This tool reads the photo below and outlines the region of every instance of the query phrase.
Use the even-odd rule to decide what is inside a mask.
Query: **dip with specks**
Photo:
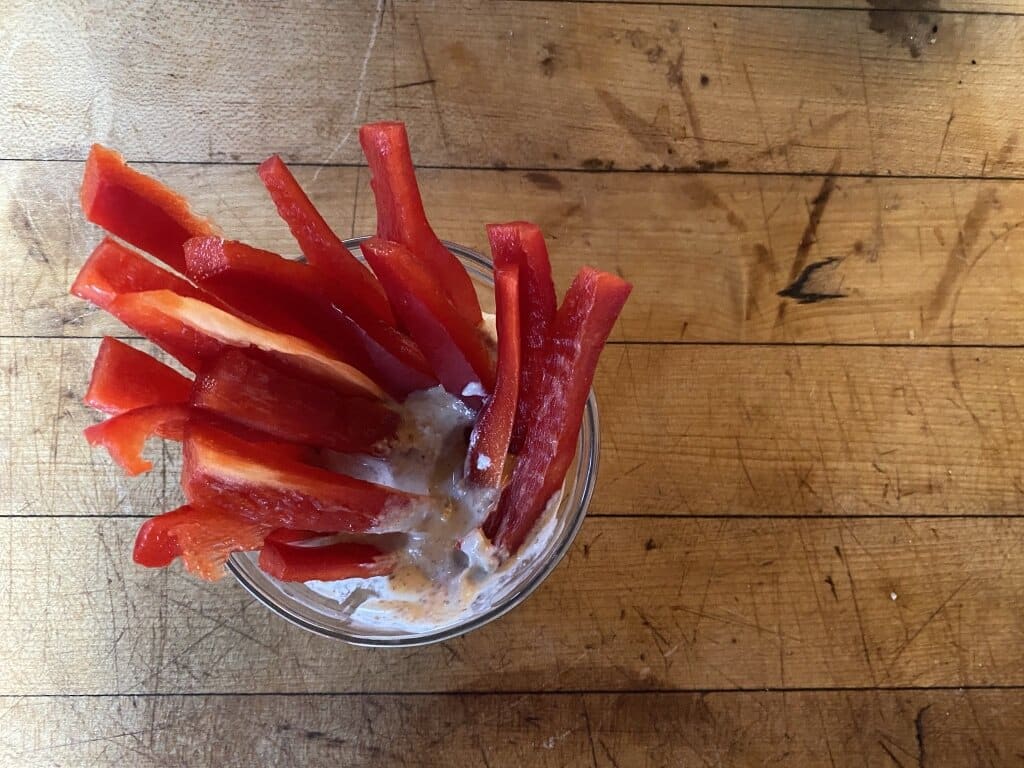
[[[338,602],[354,626],[366,629],[423,632],[440,629],[485,609],[543,553],[557,526],[555,514],[561,494],[555,494],[529,537],[514,557],[503,560],[479,528],[497,500],[495,491],[470,487],[463,481],[468,436],[477,414],[461,400],[439,387],[411,394],[402,406],[402,426],[390,456],[386,460],[356,455],[335,455],[331,468],[351,476],[425,496],[425,500],[396,526],[387,526],[386,540],[399,559],[392,575],[325,582],[312,580],[306,586],[321,595]],[[484,312],[481,330],[493,348],[496,338],[495,316]],[[471,382],[462,396],[470,397],[478,393]]]
[[[312,580],[306,586],[323,596],[338,601],[355,626],[418,632],[441,628],[488,607],[504,585],[528,568],[554,532],[558,497],[552,500],[530,538],[513,558],[504,561],[479,529],[496,499],[494,491],[469,487],[462,481],[468,434],[476,414],[460,400],[439,387],[411,394],[403,406],[403,425],[391,455],[386,460],[356,455],[336,455],[331,468],[358,478],[419,494],[426,497],[387,539],[399,558],[393,575],[325,582]]]

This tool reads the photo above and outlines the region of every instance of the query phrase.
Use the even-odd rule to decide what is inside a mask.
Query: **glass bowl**
[[[341,640],[354,645],[384,647],[408,647],[445,641],[466,633],[502,616],[525,600],[550,574],[568,551],[584,520],[596,481],[599,452],[599,425],[596,401],[592,391],[587,401],[574,461],[569,470],[554,515],[554,529],[548,541],[531,553],[528,563],[520,563],[514,576],[502,585],[489,604],[465,613],[456,620],[419,632],[357,624],[339,602],[319,594],[303,583],[281,582],[257,568],[258,553],[236,553],[228,560],[228,568],[246,590],[270,609],[291,623],[322,636]],[[445,242],[446,246],[460,261],[471,276],[484,310],[492,313],[494,304],[492,266],[488,259],[468,248]],[[359,244],[366,237],[345,240],[346,247],[361,260]]]

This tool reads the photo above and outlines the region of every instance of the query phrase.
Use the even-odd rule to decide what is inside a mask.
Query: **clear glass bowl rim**
[[[504,615],[520,604],[542,584],[569,551],[584,521],[595,487],[599,461],[600,433],[596,399],[592,390],[588,398],[578,441],[574,474],[566,478],[559,507],[570,504],[568,510],[561,510],[568,517],[558,540],[546,558],[538,560],[537,569],[516,589],[479,614],[472,615],[457,623],[432,631],[402,636],[378,637],[340,630],[321,621],[308,607],[291,605],[292,601],[279,591],[265,588],[274,582],[260,571],[254,562],[243,554],[232,555],[227,564],[229,570],[246,591],[272,611],[292,624],[321,636],[364,647],[413,647],[446,641],[474,630]],[[492,262],[477,252],[459,244],[443,241],[445,246],[458,257],[475,281],[493,288]],[[361,259],[358,244],[372,236],[361,236],[345,240],[344,245]]]

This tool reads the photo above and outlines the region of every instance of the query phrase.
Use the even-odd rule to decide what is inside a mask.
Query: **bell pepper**
[[[92,371],[90,383],[84,399],[86,405],[106,413],[114,415],[149,405],[162,405],[188,402],[193,382],[173,369],[144,352],[109,336],[103,338]]]
[[[191,237],[216,234],[216,227],[209,221],[193,213],[185,199],[158,181],[127,166],[122,156],[113,150],[94,143],[87,159],[80,195],[81,206],[86,219],[164,262],[179,272],[184,270],[183,243]]]
[[[361,243],[362,251],[383,285],[393,309],[402,325],[406,328],[432,367],[437,378],[448,391],[458,396],[471,397],[489,393],[494,387],[494,367],[481,333],[456,310],[442,289],[439,278],[405,246],[377,238],[372,238]]]
[[[359,135],[362,148],[372,174],[371,182],[377,209],[377,237],[403,245],[415,254],[429,273],[435,276],[456,310],[469,325],[474,328],[482,322],[479,302],[472,281],[462,264],[439,240],[427,220],[416,178],[407,135],[404,124],[397,122],[382,122],[362,126]],[[405,326],[411,333],[413,327]]]
[[[538,402],[537,390],[542,378],[546,344],[557,303],[548,254],[542,233],[536,225],[526,222],[513,222],[506,224],[493,224],[486,227],[495,266],[512,263],[519,264],[519,288],[521,353],[519,394],[509,452],[515,454],[521,450],[532,416],[537,412]]]
[[[374,317],[364,317],[361,324],[341,310],[325,287],[324,277],[310,266],[238,242],[212,238],[196,238],[185,245],[187,274],[205,289],[244,316],[252,318],[269,328],[296,336],[331,351],[332,355],[364,372],[396,399],[403,399],[409,392],[433,386],[436,382],[423,355],[408,337]]]
[[[191,394],[191,404],[218,413],[236,422],[289,441],[344,452],[359,452],[383,456],[390,452],[390,443],[395,437],[399,422],[399,414],[379,400],[362,397],[345,397],[333,389],[287,368],[277,366],[252,350],[228,349],[211,363],[197,378]]]
[[[236,311],[278,332],[294,335],[326,349],[332,347],[328,339],[337,314],[322,288],[322,280],[309,265],[284,258],[275,253],[255,248],[240,242],[214,237],[189,239],[184,245],[185,273],[198,285]]]
[[[302,582],[314,580],[329,581],[356,577],[365,578],[390,574],[394,571],[397,560],[395,556],[370,544],[355,542],[341,542],[320,546],[304,546],[267,540],[260,553],[258,562],[261,569],[278,580],[289,582]]]
[[[212,427],[191,422],[186,428],[182,485],[187,500],[197,506],[222,509],[271,526],[325,532],[381,532],[400,528],[404,519],[424,501],[423,497],[357,479],[288,459]]]
[[[395,320],[382,288],[368,268],[356,259],[326,222],[304,192],[280,156],[274,155],[260,165],[258,172],[274,203],[281,218],[285,221],[309,264],[325,278],[324,285],[339,308],[361,320],[367,315],[385,324],[394,326]]]
[[[363,373],[331,356],[330,352],[296,337],[262,328],[204,302],[165,290],[120,295],[109,305],[109,311],[127,325],[148,338],[193,371],[200,372],[203,366],[229,347],[255,347],[270,353],[275,358],[326,380],[349,394],[385,398],[385,393]]]
[[[146,567],[157,568],[169,566],[175,558],[181,557],[187,570],[194,575],[210,581],[221,578],[225,574],[224,564],[231,553],[238,551],[251,551],[261,548],[269,527],[222,511],[185,505],[174,510],[151,518],[145,521],[138,532],[133,551],[133,562]]]
[[[545,363],[536,401],[537,409],[509,483],[495,508],[484,522],[483,530],[496,546],[513,555],[522,544],[553,494],[560,488],[574,457],[584,410],[601,350],[631,290],[631,285],[616,276],[585,267],[574,280],[557,312],[545,350]]]
[[[483,487],[500,488],[504,472],[504,466],[515,417],[519,385],[521,350],[520,324],[519,265],[513,261],[496,261],[494,270],[498,353],[495,389],[484,405],[470,434],[466,465],[466,477],[470,483]]]
[[[154,290],[170,290],[180,295],[205,300],[211,297],[182,278],[149,261],[138,253],[109,238],[105,238],[92,252],[79,272],[70,290],[71,294],[88,301],[101,308],[108,309],[112,301],[120,294]]]
[[[296,460],[307,458],[308,451],[305,447],[278,440],[262,430],[231,422],[228,418],[180,403],[143,406],[111,417],[84,430],[85,437],[92,446],[104,446],[114,461],[120,465],[130,477],[152,470],[152,463],[141,456],[147,438],[155,436],[179,442],[183,439],[186,425],[191,422],[201,422],[231,433],[240,439],[261,445],[263,449]]]

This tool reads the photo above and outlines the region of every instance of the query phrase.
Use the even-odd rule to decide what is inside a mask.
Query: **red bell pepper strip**
[[[549,500],[562,484],[574,456],[583,413],[601,350],[631,290],[631,285],[616,276],[585,267],[574,280],[556,316],[545,352],[544,376],[538,392],[537,410],[509,484],[503,493],[496,508],[485,521],[483,530],[496,546],[512,554],[521,546]]]
[[[271,363],[249,350],[228,349],[197,377],[191,396],[192,405],[218,413],[236,422],[289,441],[344,452],[359,452],[383,456],[390,452],[390,442],[395,438],[400,419],[398,413],[379,400],[362,397],[344,397],[331,388]]]
[[[152,470],[153,464],[141,456],[146,440],[152,435],[179,441],[183,438],[184,426],[192,412],[186,404],[147,406],[126,412],[84,429],[85,436],[90,445],[105,447],[113,460],[121,466],[130,477]]]
[[[304,192],[280,156],[274,155],[260,165],[258,172],[281,217],[288,226],[309,264],[326,278],[325,285],[337,305],[348,313],[362,319],[366,314],[385,324],[394,326],[395,320],[382,288],[369,269],[356,259],[326,222]]]
[[[137,535],[133,552],[133,561],[140,565],[155,568],[165,567],[181,556],[187,570],[198,577],[211,581],[221,578],[225,574],[224,564],[231,553],[238,551],[252,551],[260,548],[269,529],[265,524],[257,523],[222,511],[184,506],[149,519],[141,526]]]
[[[526,222],[513,222],[505,224],[492,224],[487,227],[489,242],[496,267],[508,263],[519,264],[519,285],[521,356],[519,394],[509,452],[515,454],[521,450],[532,416],[536,413],[538,405],[537,390],[541,383],[545,356],[545,346],[556,311],[557,302],[548,253],[541,231],[536,225]]]
[[[85,429],[84,434],[90,445],[105,447],[112,459],[122,467],[130,477],[152,470],[152,463],[141,456],[147,438],[154,436],[176,441],[182,441],[187,423],[198,421],[232,433],[240,439],[259,444],[264,449],[299,461],[307,457],[308,449],[303,446],[277,440],[272,436],[257,429],[234,423],[221,416],[178,403],[145,406],[121,413]]]
[[[149,405],[162,405],[188,402],[193,382],[173,369],[144,352],[108,336],[103,339],[93,367],[91,380],[84,399],[86,405],[106,413],[114,415]]]
[[[186,428],[182,485],[187,500],[194,505],[223,509],[271,526],[326,532],[370,532],[395,530],[424,498],[284,458],[253,444],[206,425],[191,422]]]
[[[479,486],[501,488],[504,466],[515,417],[519,385],[521,350],[520,329],[519,266],[516,262],[495,262],[495,289],[498,354],[496,383],[494,391],[483,407],[470,435],[466,466],[466,475],[469,482]]]
[[[427,220],[416,178],[407,136],[404,124],[397,122],[383,122],[361,126],[359,137],[372,174],[371,185],[374,193],[377,213],[377,237],[404,245],[420,259],[428,272],[434,275],[457,311],[471,327],[476,327],[481,321],[479,302],[471,279],[459,260],[441,243]]]
[[[285,582],[304,582],[313,580],[330,581],[356,577],[363,578],[390,574],[394,571],[397,561],[395,556],[369,544],[353,542],[341,542],[320,546],[301,546],[267,540],[259,556],[259,567],[273,577]]]
[[[494,384],[493,364],[480,332],[456,311],[442,289],[439,278],[405,246],[372,237],[361,244],[362,251],[381,281],[396,314],[421,350],[441,383],[450,392],[458,396],[482,395],[492,391]],[[481,387],[483,391],[476,391],[474,385]]]
[[[385,393],[363,373],[331,356],[329,352],[296,337],[259,327],[204,302],[163,290],[120,295],[110,304],[109,311],[127,325],[148,338],[177,359],[189,369],[197,372],[228,347],[256,347],[291,365],[318,376],[349,394],[385,398]]]
[[[117,295],[152,290],[171,290],[180,295],[206,300],[211,297],[182,278],[149,261],[138,253],[106,237],[93,251],[79,272],[70,290],[71,294],[88,301],[106,310]]]
[[[284,258],[275,253],[255,248],[240,242],[214,237],[192,238],[185,243],[185,273],[197,284],[238,312],[278,332],[291,334],[324,348],[331,347],[328,337],[337,321],[330,300],[322,289],[322,279],[309,265]]]
[[[81,206],[86,219],[102,227],[114,235],[151,254],[178,271],[183,271],[184,261],[182,246],[191,237],[216,234],[216,227],[209,221],[193,213],[185,199],[158,181],[127,166],[122,155],[95,143],[88,156],[80,194]]]
[[[359,323],[340,309],[326,289],[323,276],[308,265],[237,242],[213,238],[196,238],[185,244],[186,268],[190,277],[237,312],[275,330],[297,336],[330,351],[337,357],[364,372],[396,399],[403,399],[409,392],[433,386],[436,382],[423,355],[408,337],[374,317],[366,317]]]

